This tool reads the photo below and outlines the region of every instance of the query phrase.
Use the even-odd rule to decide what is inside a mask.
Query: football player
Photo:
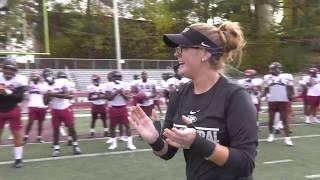
[[[168,73],[162,73],[162,79],[160,85],[161,83],[162,95],[165,99],[166,106],[167,104],[168,106],[169,98],[168,83],[169,75]]]
[[[146,114],[150,117],[152,116],[152,111],[154,107],[154,103],[153,99],[156,95],[156,83],[154,80],[150,80],[148,77],[146,72],[142,72],[141,75],[141,80],[137,80],[135,85],[134,85],[138,92],[133,98],[134,98],[135,102],[134,104],[140,104],[141,107]]]
[[[50,87],[52,89],[56,78],[54,73],[52,69],[46,68],[42,71],[42,76],[44,80],[47,84],[48,88],[49,91]],[[45,93],[47,94],[44,94],[44,102],[47,106],[52,98],[53,97],[49,97],[49,94]],[[63,126],[60,126],[59,131],[59,133],[63,136],[67,136],[67,133],[65,131]],[[72,146],[72,137],[70,136],[67,137],[68,141],[67,144],[68,146]]]
[[[240,79],[238,82],[249,94],[252,100],[252,101],[256,108],[257,112],[256,116],[257,118],[257,125],[259,128],[259,115],[258,117],[260,110],[260,96],[262,95],[262,91],[263,79],[259,78],[256,77],[257,73],[256,70],[252,69],[246,69],[244,72],[244,74],[246,78],[244,79]]]
[[[45,119],[48,106],[44,104],[44,99],[43,94],[47,91],[48,87],[46,83],[42,81],[41,76],[39,72],[35,71],[31,73],[28,89],[29,98],[28,105],[28,123],[25,130],[24,141],[26,144],[29,137],[29,133],[32,127],[34,121],[38,121],[38,131],[37,142],[42,143],[43,143],[42,136],[43,122]]]
[[[22,140],[23,138],[23,134],[22,130],[23,124],[21,120],[21,112],[20,108],[18,104],[23,100],[25,91],[26,91],[28,82],[26,77],[18,74],[18,68],[15,60],[11,59],[5,59],[3,62],[2,71],[0,74],[0,138],[2,133],[4,126],[8,120],[13,138],[14,146],[14,153],[15,161],[13,166],[20,169],[23,165],[22,159],[23,157],[23,144]]]
[[[129,93],[130,89],[128,84],[122,81],[122,75],[119,71],[115,71],[112,73],[113,77],[113,82],[108,85],[110,85],[108,89],[106,89],[107,95],[107,99],[108,97],[110,107],[109,108],[110,125],[111,133],[111,144],[108,149],[112,150],[116,148],[117,148],[117,141],[116,136],[115,129],[118,124],[122,124],[125,127],[127,136],[128,136],[127,141],[127,148],[131,150],[137,149],[136,148],[133,143],[133,140],[131,135],[131,131],[128,118],[128,111],[127,106],[129,98]]]
[[[63,72],[57,72],[57,79],[55,79],[53,85],[49,87],[47,94],[49,101],[49,105],[51,109],[53,129],[53,152],[51,156],[56,157],[60,155],[59,136],[60,127],[63,121],[68,130],[69,134],[72,138],[73,152],[76,155],[81,153],[77,140],[77,135],[74,123],[74,116],[73,111],[71,105],[71,99],[73,98],[74,86],[72,82],[67,79],[67,75]]]
[[[269,136],[267,140],[269,142],[274,142],[274,137],[273,126],[276,112],[280,112],[280,118],[283,123],[284,127],[284,133],[285,137],[284,141],[287,146],[293,146],[292,140],[289,135],[290,133],[288,121],[288,109],[289,101],[293,100],[294,93],[293,88],[293,77],[286,74],[282,73],[282,65],[278,62],[274,62],[269,66],[270,74],[264,76],[266,85],[264,94],[269,94],[268,100],[269,122]]]
[[[184,77],[178,73],[178,72],[180,65],[181,64],[176,64],[173,68],[174,72],[174,76],[168,79],[167,83],[168,85],[168,90],[170,93],[170,94],[175,91],[177,87],[184,83],[186,83],[190,81],[189,79]]]
[[[306,87],[306,112],[305,123],[309,123],[307,124],[314,123],[320,123],[316,116],[318,107],[320,102],[320,76],[318,75],[318,71],[320,71],[316,68],[310,68],[308,71],[308,75],[304,76],[302,80],[302,84]]]
[[[94,137],[95,133],[95,123],[99,116],[102,121],[104,129],[104,136],[106,137],[108,136],[107,119],[106,103],[107,103],[104,92],[104,86],[101,82],[101,79],[99,75],[95,74],[91,76],[92,84],[88,86],[87,91],[88,89],[88,100],[92,102],[91,109],[91,121],[90,138]]]

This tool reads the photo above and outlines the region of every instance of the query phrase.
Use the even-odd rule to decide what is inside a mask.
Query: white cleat
[[[56,157],[60,156],[60,150],[54,150],[52,154],[52,157]]]
[[[113,150],[117,148],[117,138],[111,138],[111,144],[108,149],[111,150]]]
[[[136,150],[137,148],[132,144],[128,144],[127,147],[127,149],[132,150]]]
[[[75,146],[74,148],[73,146],[73,153],[74,155],[78,155],[82,154],[81,150],[80,150],[79,146]]]
[[[113,145],[109,146],[108,150],[109,148],[109,150],[113,150],[117,148],[117,145],[115,144],[111,144]]]
[[[274,141],[274,134],[269,134],[269,136],[267,140],[267,142],[269,142],[270,143]]]
[[[290,137],[285,137],[284,141],[286,145],[291,146],[293,146],[294,145]]]
[[[307,124],[311,124],[312,122],[311,123],[310,119],[306,119],[305,122]]]
[[[308,124],[312,124],[310,120],[305,120],[304,123]]]
[[[127,137],[127,147],[129,150],[133,150],[138,149],[134,146],[133,142],[133,138],[134,137],[131,136]]]
[[[316,119],[313,119],[312,123],[317,124],[319,124],[320,122],[320,120]]]
[[[112,138],[110,138],[105,142],[108,144],[112,143]]]

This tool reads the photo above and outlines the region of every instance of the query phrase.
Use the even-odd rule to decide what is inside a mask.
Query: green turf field
[[[21,169],[16,169],[11,167],[12,155],[12,146],[0,146],[0,180],[74,180],[104,180],[108,179],[117,180],[127,180],[125,179],[138,180],[152,179],[159,180],[185,180],[185,165],[181,151],[171,161],[164,161],[153,155],[149,147],[138,136],[134,140],[137,150],[129,152],[126,148],[126,143],[119,141],[119,146],[117,150],[113,151],[107,150],[107,146],[104,139],[89,139],[81,140],[80,144],[83,154],[79,156],[73,156],[70,147],[66,146],[65,142],[61,143],[62,155],[58,158],[51,158],[51,144],[27,144],[25,147],[25,166]],[[285,146],[282,139],[278,139],[274,143],[270,144],[266,142],[267,134],[267,127],[262,127],[259,133],[260,140],[259,145],[255,172],[254,176],[256,180],[289,180],[314,179],[320,179],[320,163],[319,159],[320,143],[320,125],[312,125],[301,124],[292,126],[293,135],[293,143],[296,145],[292,147]],[[89,121],[88,117],[77,118],[77,129],[80,134],[88,134]],[[301,114],[294,117],[295,122],[304,122]],[[266,121],[266,115],[262,113],[261,117],[262,121]],[[99,121],[96,126],[102,126]],[[6,131],[3,140],[8,135]],[[96,131],[102,131],[101,127]]]

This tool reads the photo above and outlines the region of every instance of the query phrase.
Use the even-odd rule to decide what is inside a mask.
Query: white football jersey
[[[134,80],[129,83],[130,85],[130,87],[135,86],[142,80],[137,79],[139,80]]]
[[[299,85],[305,86],[306,84],[304,80],[303,81],[304,77],[303,77],[302,79],[298,81]]]
[[[49,91],[53,93],[62,93],[65,89],[69,92],[72,92],[72,94],[75,90],[75,84],[67,79],[59,78],[61,79],[56,79],[53,85],[51,86],[49,86]],[[72,105],[72,104],[70,99],[66,99],[54,97],[50,102],[49,105],[52,109],[56,109],[60,110],[65,109]]]
[[[160,85],[156,85],[156,96],[152,99],[156,100],[160,100],[161,98],[161,93],[163,89],[162,88]]]
[[[92,93],[98,94],[101,93],[105,93],[106,89],[105,91],[105,84],[100,84],[97,86],[92,84],[88,86],[87,89],[87,90],[89,94]],[[93,104],[98,105],[102,105],[107,103],[107,100],[105,99],[100,99],[92,101]],[[98,96],[97,94],[96,97]],[[93,96],[94,98],[94,95]]]
[[[183,76],[181,80],[180,80],[175,77],[171,77],[173,78],[169,78],[167,82],[169,90],[168,88],[169,92],[173,86],[173,88],[175,88],[181,85],[182,84],[186,83],[190,81],[190,79],[184,77]]]
[[[167,81],[163,80],[162,79],[160,83],[161,85],[161,89],[163,90],[168,89],[168,79]]]
[[[44,94],[48,91],[49,87],[46,82],[38,82],[36,85],[35,83],[31,81],[29,84],[28,91],[28,99],[29,99],[28,103],[28,107],[35,107],[42,108],[46,108],[49,107],[45,105],[43,99],[43,94]]]
[[[106,89],[106,91],[108,91],[112,93],[114,93],[119,90],[122,90],[124,92],[129,92],[130,90],[130,85],[128,83],[121,81],[117,84],[113,82],[112,81]],[[112,106],[123,106],[127,105],[127,100],[122,96],[118,94],[118,95],[115,96],[114,99],[110,100],[109,103]]]
[[[141,92],[145,93],[146,96],[150,96],[153,95],[153,89],[157,88],[156,87],[156,81],[148,79],[146,82],[144,82],[141,80],[137,81],[135,85],[138,89],[140,93]],[[152,98],[149,99],[144,101],[142,105],[141,103],[141,106],[149,106],[154,104],[154,102]]]
[[[320,96],[320,77],[318,74],[316,77],[312,77],[309,75],[305,75],[307,76],[303,76],[301,83],[301,84],[306,86],[307,88],[307,96]]]
[[[264,76],[264,80],[267,87],[269,87],[269,94],[268,101],[271,102],[289,102],[287,90],[287,86],[293,86],[293,77],[292,75],[287,73],[284,73],[277,76],[276,76],[269,74]]]
[[[261,87],[263,84],[263,80],[260,78],[255,78],[251,79],[245,78],[247,79],[242,79],[238,80],[239,85],[245,89],[246,89],[249,94],[250,94],[252,101],[254,104],[258,104],[259,102],[259,96],[260,92],[259,92],[257,87]]]

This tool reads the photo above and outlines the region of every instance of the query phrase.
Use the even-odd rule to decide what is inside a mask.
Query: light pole
[[[121,64],[121,52],[120,35],[119,28],[118,11],[118,0],[113,0],[113,9],[114,25],[114,29],[116,50],[117,69],[119,72],[122,69]]]

